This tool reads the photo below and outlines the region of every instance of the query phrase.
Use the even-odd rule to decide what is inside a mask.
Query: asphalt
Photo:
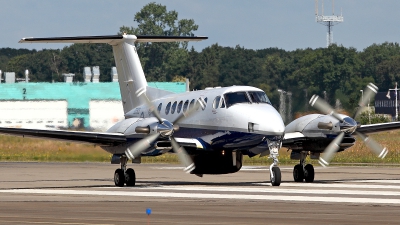
[[[282,184],[278,187],[272,187],[269,182],[268,166],[245,167],[238,173],[226,175],[206,175],[202,178],[184,173],[181,167],[174,165],[152,164],[133,165],[137,178],[137,185],[133,187],[114,187],[113,176],[116,165],[101,163],[58,163],[0,162],[0,224],[175,224],[378,224],[400,224],[400,168],[367,166],[357,167],[315,167],[315,183],[294,183],[292,176],[292,167],[282,166]],[[146,209],[151,209],[151,215],[146,215]]]

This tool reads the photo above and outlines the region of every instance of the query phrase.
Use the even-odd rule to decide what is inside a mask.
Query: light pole
[[[363,90],[360,90],[361,94],[361,98],[362,97],[361,99],[363,103]]]

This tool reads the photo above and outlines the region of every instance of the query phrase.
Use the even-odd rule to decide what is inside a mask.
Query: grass
[[[27,161],[50,162],[110,162],[111,155],[100,148],[96,146],[87,144],[79,144],[67,142],[17,137],[12,136],[0,135],[0,161]],[[351,148],[337,154],[332,161],[332,163],[339,164],[344,164],[373,163],[385,165],[393,165],[400,164],[400,131],[389,131],[371,135],[374,139],[382,145],[388,148],[389,152],[385,159],[380,159],[373,154],[359,139],[356,144]],[[142,157],[142,163],[179,163],[175,154],[166,154],[156,157]],[[258,156],[251,158],[244,156],[244,165],[269,165],[272,161],[266,157],[259,158]],[[298,163],[298,160],[290,160],[290,153],[285,149],[281,149],[279,159],[281,165],[293,165]],[[312,164],[317,164],[317,160],[312,160]]]

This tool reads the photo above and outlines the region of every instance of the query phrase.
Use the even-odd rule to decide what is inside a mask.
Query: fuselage
[[[264,102],[254,101],[249,93],[260,93],[266,96],[262,90],[254,87],[246,86],[231,86],[233,87],[215,88],[208,88],[204,90],[169,95],[152,101],[152,102],[159,112],[161,117],[171,122],[176,120],[182,113],[192,107],[198,107],[198,108],[193,114],[179,122],[179,131],[174,133],[174,137],[179,138],[189,138],[198,140],[201,144],[203,149],[208,150],[248,150],[256,147],[260,145],[268,145],[269,140],[279,141],[283,138],[285,126],[280,115],[270,103],[268,99]],[[149,118],[153,117],[151,111],[147,105],[141,105],[124,114],[126,119],[133,118]],[[200,97],[206,102],[205,107],[201,107],[195,103]],[[254,149],[254,154],[258,154],[260,150]],[[240,100],[232,100],[233,97]],[[240,99],[241,95],[246,98]]]

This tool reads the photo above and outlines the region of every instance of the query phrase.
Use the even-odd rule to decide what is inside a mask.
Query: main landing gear
[[[295,166],[293,170],[293,177],[295,182],[303,182],[304,179],[306,183],[307,182],[313,182],[314,180],[314,169],[313,165],[309,164],[306,165],[305,162],[305,158],[307,157],[307,153],[305,152],[301,152],[300,163]]]
[[[120,158],[121,162],[121,168],[116,170],[114,176],[114,181],[116,186],[123,187],[125,183],[126,185],[127,186],[135,186],[136,179],[135,172],[132,168],[130,168],[126,169],[126,165],[128,160],[128,158],[124,156]]]

